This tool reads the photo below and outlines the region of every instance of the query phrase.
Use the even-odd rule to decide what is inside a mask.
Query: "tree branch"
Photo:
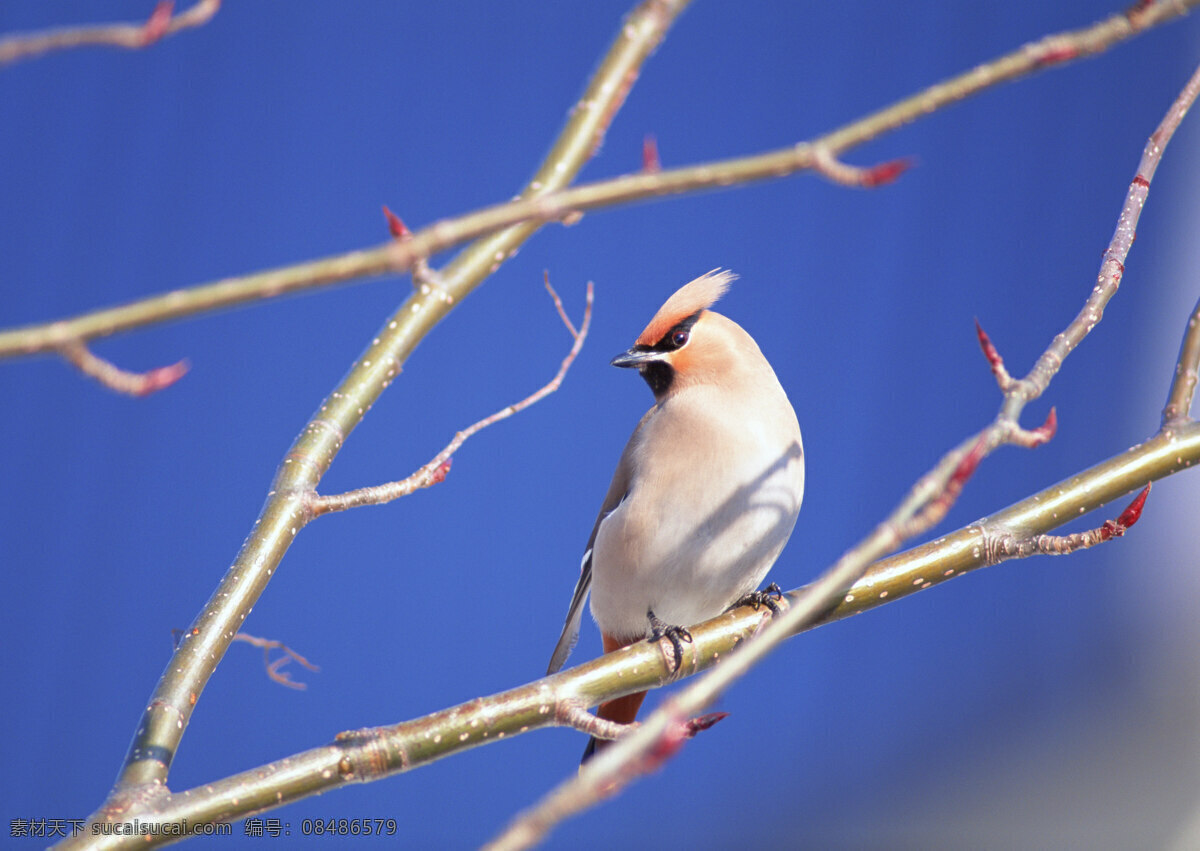
[[[567,372],[582,348],[591,325],[594,289],[590,281],[587,286],[585,310],[581,326],[578,332],[564,311],[561,300],[547,280],[545,285],[551,296],[561,319],[574,339],[574,343],[554,377],[536,392],[458,432],[445,448],[413,474],[403,480],[357,489],[342,494],[319,496],[313,490],[309,503],[312,516],[316,516],[362,506],[383,504],[408,495],[414,491],[441,483],[449,471],[454,453],[475,433],[532,405],[559,388]]]
[[[233,277],[55,321],[0,332],[0,359],[56,351],[63,339],[87,340],[269,298],[355,280],[410,270],[420,261],[453,246],[509,226],[532,227],[554,221],[574,222],[588,210],[783,177],[816,167],[818,155],[833,157],[924,116],[990,88],[1074,59],[1095,55],[1122,41],[1183,14],[1199,4],[1200,0],[1161,0],[1083,28],[1047,36],[810,141],[773,151],[657,172],[645,171],[562,190],[563,182],[534,179],[519,199],[437,222],[412,233],[410,239],[248,275]],[[585,113],[600,109],[586,96],[579,102]],[[875,175],[876,183],[896,168],[894,163]],[[462,298],[462,294],[447,292],[449,299]]]
[[[172,16],[174,0],[160,0],[148,19],[141,23],[117,23],[56,29],[41,32],[18,34],[0,39],[0,66],[39,56],[52,51],[89,46],[104,46],[128,49],[142,49],[184,29],[203,25],[213,17],[219,9],[221,0],[200,0],[184,12]]]
[[[349,435],[391,381],[418,342],[450,311],[447,294],[456,302],[471,292],[537,229],[524,223],[468,245],[440,274],[445,293],[414,292],[390,318],[336,389],[331,392],[282,460],[264,507],[236,558],[172,656],[143,713],[114,790],[89,822],[116,820],[138,811],[164,790],[170,766],[202,690],[299,530],[313,517],[308,499]],[[528,196],[560,189],[569,182],[594,151],[645,62],[688,0],[645,0],[629,15],[547,157],[522,194]]]
[[[584,699],[591,704],[682,679],[722,663],[686,690],[664,701],[651,716],[589,762],[578,774],[559,785],[531,809],[521,814],[485,848],[495,851],[532,847],[557,823],[593,805],[655,764],[649,757],[672,737],[678,726],[717,696],[717,691],[705,687],[698,697],[691,692],[744,657],[784,620],[779,616],[763,627],[763,613],[744,607],[690,629],[693,637],[680,672],[658,646],[640,642],[529,686],[550,689],[560,676],[573,679],[550,694],[570,693],[569,699]],[[1037,554],[1036,548],[1008,548],[1000,544],[1018,528],[1033,538],[1124,495],[1140,483],[1160,479],[1200,463],[1200,426],[1189,422],[1172,439],[1160,435],[983,520],[931,542],[872,564],[836,603],[811,615],[817,583],[789,592],[790,610],[811,612],[808,616],[794,618],[787,628],[789,636],[885,605],[976,569]],[[586,682],[587,698],[574,681],[575,676]]]
[[[62,343],[58,350],[64,360],[76,367],[85,375],[96,380],[104,386],[117,392],[138,397],[149,395],[172,385],[186,374],[189,368],[186,360],[140,373],[123,370],[111,362],[96,355],[81,341]]]
[[[1121,536],[1140,519],[1145,501],[1152,487],[1148,483],[1116,520],[1106,520],[1101,526],[1082,532],[1062,536],[1045,534],[1033,536],[1019,536],[1010,532],[993,537],[990,547],[999,560],[1032,555],[1064,555],[1088,548]]]
[[[1163,427],[1173,426],[1188,421],[1198,378],[1198,366],[1200,366],[1200,302],[1199,300],[1189,318],[1177,363],[1175,375],[1162,416]]]
[[[969,475],[970,458],[1005,442],[1035,441],[1015,423],[1025,401],[1004,407],[991,427],[949,453],[870,539],[814,585],[795,594],[792,609],[763,628],[763,613],[741,608],[695,629],[683,671],[674,671],[657,646],[642,643],[539,682],[400,725],[344,734],[331,744],[195,790],[172,793],[165,787],[169,765],[205,683],[299,529],[315,515],[306,501],[348,436],[423,336],[536,229],[537,224],[579,212],[585,207],[563,205],[572,195],[559,191],[593,150],[638,70],[684,4],[650,0],[635,10],[550,155],[524,192],[527,197],[490,220],[492,229],[520,222],[469,245],[437,278],[442,291],[414,291],[298,438],[278,472],[266,506],[241,552],[174,655],[142,718],[116,788],[92,820],[119,820],[133,815],[199,821],[235,818],[351,782],[362,782],[420,765],[455,751],[549,724],[585,722],[566,703],[582,706],[689,675],[726,659],[715,673],[735,668],[792,619],[789,634],[926,588],[1004,554],[986,539],[1015,529],[1024,536],[1056,524],[1135,478],[1137,486],[1195,463],[1200,456],[1200,429],[1190,421],[1067,482],[962,533],[980,545],[966,556],[953,549],[950,536],[938,542],[938,560],[893,562],[893,567],[861,568],[872,551],[887,551],[936,517],[954,482]],[[1030,44],[1014,64],[1001,61],[980,80],[978,70],[934,89],[819,140],[834,153],[1004,79],[1089,53],[1094,28]],[[811,145],[801,145],[769,165],[763,156],[595,184],[647,193],[641,196],[598,195],[587,202],[599,206],[657,194],[778,176],[780,164],[813,161]],[[640,729],[592,763],[629,751],[642,756],[623,765],[640,768],[679,728],[690,703],[710,701],[723,685],[707,676],[646,723],[664,724],[642,749]],[[1111,44],[1194,3],[1152,3],[1098,26],[1112,25]],[[422,252],[417,235],[376,250],[379,269],[410,268]],[[321,262],[325,274],[343,274],[355,263],[344,256]],[[264,274],[304,287],[298,266]],[[56,349],[66,340],[86,340],[89,335],[59,328]],[[143,845],[146,837],[105,837],[104,843]],[[762,628],[762,637],[729,660],[724,658]],[[949,565],[938,578],[925,576],[929,565]],[[1030,522],[1010,513],[1025,505]],[[222,282],[237,287],[257,275]],[[505,219],[523,204],[525,217]],[[1050,501],[1063,512],[1048,513]]]
[[[649,755],[671,738],[681,721],[701,711],[788,637],[820,620],[840,600],[853,599],[852,586],[863,578],[870,562],[894,549],[907,537],[921,533],[946,512],[939,506],[951,499],[980,458],[1004,442],[1035,446],[1049,439],[1055,427],[1054,413],[1040,429],[1026,433],[1016,423],[1026,403],[1042,394],[1066,358],[1101,319],[1105,305],[1116,293],[1151,181],[1163,153],[1181,119],[1200,92],[1200,71],[1198,67],[1168,110],[1145,149],[1102,262],[1098,280],[1078,316],[1056,336],[1025,378],[1005,381],[996,366],[1003,361],[980,329],[980,343],[1006,398],[991,425],[947,454],[906,496],[888,518],[809,586],[788,610],[772,620],[753,641],[714,670],[667,701],[631,732],[545,796],[535,807],[519,816],[490,847],[508,849],[529,847],[558,822],[594,804],[620,786],[634,779]],[[1029,536],[1006,538],[998,531],[979,551],[991,553],[995,560],[1038,551],[1037,547],[1019,544]],[[934,584],[922,575],[918,584],[923,588]],[[883,589],[878,599],[887,598],[889,589]],[[1071,545],[1082,547],[1082,538]]]
[[[834,183],[850,187],[873,188],[893,182],[912,165],[911,160],[901,159],[884,162],[871,167],[857,167],[840,162],[828,148],[820,145],[813,145],[812,168],[819,174]]]
[[[293,680],[288,673],[281,671],[290,661],[295,661],[309,671],[318,672],[320,668],[300,654],[293,650],[281,641],[254,636],[240,631],[234,637],[234,641],[241,641],[263,650],[263,662],[269,678],[279,684],[297,690],[306,690],[306,684]],[[271,650],[279,650],[283,654],[272,660]]]
[[[556,704],[558,716],[557,723],[563,726],[570,726],[588,735],[610,740],[617,739],[628,731],[631,725],[609,721],[591,713],[581,704],[569,701],[565,701]]]
[[[161,793],[145,803],[137,815],[142,822],[195,824],[236,819],[351,784],[372,781],[415,769],[460,752],[550,726],[586,727],[590,723],[575,710],[629,693],[658,687],[712,668],[722,669],[745,652],[733,653],[763,628],[767,613],[745,605],[695,627],[680,670],[658,644],[639,642],[543,679],[491,696],[478,698],[411,721],[339,734],[333,742],[189,790]],[[1031,551],[1006,553],[991,543],[1019,528],[1029,537],[1049,532],[1073,518],[1120,498],[1141,483],[1162,478],[1200,462],[1200,424],[1188,423],[1169,439],[1161,434],[983,520],[921,546],[874,563],[837,603],[813,621],[797,625],[795,634],[885,605],[976,569],[1031,555]],[[105,848],[154,847],[174,840],[162,832],[152,836],[104,836],[86,847]],[[786,595],[793,607],[812,597],[809,585]],[[673,724],[686,723],[688,714],[676,700]],[[592,760],[594,764],[616,749],[614,745]],[[62,847],[77,847],[85,843],[67,840]],[[596,727],[603,733],[618,735],[617,729]]]

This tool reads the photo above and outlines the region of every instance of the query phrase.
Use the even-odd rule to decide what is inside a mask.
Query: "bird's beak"
[[[660,360],[664,353],[650,350],[645,350],[634,347],[613,358],[610,363],[614,366],[627,368],[632,367],[640,367],[645,364]]]

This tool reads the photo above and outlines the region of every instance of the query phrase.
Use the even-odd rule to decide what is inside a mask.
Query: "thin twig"
[[[946,511],[928,509],[952,498],[954,487],[981,457],[1005,441],[1036,445],[1050,438],[1056,422],[1052,417],[1038,430],[1023,433],[1016,421],[1027,402],[1041,394],[1071,351],[1099,322],[1106,304],[1116,292],[1153,174],[1176,127],[1200,90],[1200,70],[1196,69],[1148,143],[1118,220],[1117,228],[1103,259],[1099,279],[1080,314],[1053,341],[1025,378],[1012,382],[999,413],[988,427],[946,455],[910,492],[888,518],[815,581],[788,610],[777,616],[746,646],[658,708],[636,729],[616,742],[512,822],[488,847],[495,849],[528,848],[558,822],[596,804],[617,784],[627,782],[652,752],[670,741],[681,720],[702,710],[789,636],[817,621],[834,606],[863,575],[871,562],[897,547],[906,536],[918,534]],[[999,355],[991,356],[985,344],[984,351],[994,368]]]
[[[233,640],[247,643],[263,650],[264,665],[269,678],[279,684],[297,690],[305,690],[307,685],[292,679],[288,673],[280,670],[291,661],[295,661],[310,671],[319,672],[319,667],[280,641],[258,637],[242,632],[235,634]],[[282,655],[272,660],[271,655],[272,650],[282,651]]]
[[[1163,427],[1174,426],[1190,421],[1190,412],[1198,380],[1200,364],[1200,301],[1198,301],[1189,318],[1177,361],[1175,375],[1162,416]]]
[[[1002,357],[988,335],[983,329],[977,318],[975,324],[978,340],[984,355],[988,362],[999,387],[1003,393],[1007,393],[1015,381],[1008,372],[1006,368]]]
[[[149,395],[172,385],[187,373],[189,366],[186,360],[140,373],[123,370],[111,362],[96,355],[81,342],[74,341],[62,343],[59,348],[61,356],[85,375],[94,379],[104,386],[117,392],[138,397]]]
[[[1055,338],[1025,379],[1014,383],[1006,392],[1006,413],[1014,416],[1026,402],[1040,395],[1060,368],[1066,357],[1101,320],[1105,306],[1119,288],[1125,269],[1125,260],[1136,236],[1136,229],[1149,192],[1150,185],[1167,144],[1200,91],[1200,67],[1187,82],[1146,144],[1134,178],[1131,183],[1112,238],[1104,254],[1096,284],[1075,320]]]
[[[892,183],[911,167],[912,163],[910,159],[900,159],[888,161],[869,167],[858,167],[849,165],[838,160],[832,152],[824,146],[813,145],[813,170],[833,183],[850,187],[873,188]]]
[[[219,9],[221,0],[200,0],[184,12],[172,16],[174,4],[172,0],[161,0],[145,22],[105,24],[58,29],[13,35],[0,39],[0,66],[42,55],[51,51],[89,46],[104,46],[128,49],[142,49],[182,30],[206,24]]]
[[[409,270],[420,260],[468,240],[517,224],[538,225],[550,222],[574,222],[586,211],[628,203],[785,177],[814,167],[818,150],[835,156],[928,114],[947,107],[987,89],[1074,59],[1091,56],[1192,9],[1200,0],[1178,0],[1153,4],[1135,14],[1119,13],[1092,26],[1047,37],[988,62],[811,141],[778,150],[658,172],[631,174],[563,190],[547,191],[432,224],[413,233],[409,239],[266,271],[224,279],[53,322],[36,324],[0,332],[0,359],[54,351],[63,334],[72,339],[86,340],[286,294]]]
[[[585,342],[591,324],[594,289],[590,281],[587,286],[585,312],[578,332],[564,311],[559,297],[547,280],[545,284],[566,327],[574,341],[572,346],[554,377],[537,391],[456,433],[453,439],[432,459],[411,475],[403,480],[357,489],[340,494],[320,496],[314,494],[309,503],[314,516],[367,505],[380,505],[408,495],[414,491],[441,483],[449,471],[454,453],[472,436],[482,430],[527,408],[558,389]]]
[[[417,257],[413,261],[409,271],[415,285],[426,287],[426,293],[431,288],[441,289],[439,280],[425,257]],[[392,237],[399,243],[405,243],[411,241],[413,237],[411,231],[400,218],[384,204],[382,209]],[[445,294],[446,299],[450,299],[449,295]]]
[[[601,739],[610,740],[616,739],[625,734],[631,729],[636,727],[636,723],[631,725],[610,721],[587,711],[586,707],[577,702],[569,701],[563,701],[556,704],[557,720],[561,726],[570,726],[590,736]]]
[[[548,270],[544,270],[544,286],[550,296],[560,318],[568,330],[572,337],[578,339],[580,335],[565,310],[560,297],[550,283]],[[592,283],[589,281],[587,299],[589,309],[591,304],[592,294]]]
[[[1064,535],[1043,534],[1031,536],[1021,536],[1010,532],[990,537],[990,551],[993,563],[1013,558],[1022,558],[1034,555],[1064,555],[1088,548],[1121,536],[1140,519],[1143,508],[1152,485],[1148,483],[1116,520],[1106,520],[1101,526],[1081,532]]]
[[[1051,407],[1044,422],[1041,426],[1028,430],[1016,425],[1012,425],[1007,434],[1007,442],[1013,445],[1031,449],[1043,445],[1053,438],[1057,432],[1057,415],[1055,407]]]
[[[907,540],[940,523],[961,494],[963,488],[985,456],[987,446],[985,437],[981,436],[970,450],[963,456],[938,495],[926,503],[920,511],[910,519],[898,525],[897,534],[901,540]]]

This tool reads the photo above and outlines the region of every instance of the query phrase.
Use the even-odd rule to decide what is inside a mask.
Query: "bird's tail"
[[[644,691],[613,699],[600,704],[596,714],[603,719],[622,724],[631,724],[635,719],[638,711],[646,695]],[[623,641],[613,637],[602,631],[603,651],[609,653],[635,642],[637,638]],[[590,738],[581,760],[581,765],[594,756],[598,750],[602,750],[613,741]]]

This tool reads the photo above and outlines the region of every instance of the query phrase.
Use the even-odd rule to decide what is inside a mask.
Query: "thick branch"
[[[1036,547],[1007,549],[998,544],[1006,540],[1035,538],[1073,518],[1123,496],[1142,483],[1168,476],[1200,462],[1200,427],[1191,422],[1170,438],[1162,435],[1026,499],[997,514],[927,544],[872,564],[836,603],[815,614],[793,619],[785,628],[789,636],[893,602],[979,568],[1036,554]],[[663,704],[635,730],[598,755],[581,772],[552,791],[536,807],[518,817],[500,836],[486,847],[495,851],[529,847],[539,841],[555,824],[595,803],[596,798],[634,779],[646,757],[660,741],[670,738],[672,729],[716,696],[716,687],[694,691],[747,656],[783,619],[778,617],[738,652],[728,655],[755,634],[761,615],[745,607],[691,629],[694,643],[688,646],[680,675],[672,675],[673,663],[656,647],[643,642],[599,658],[612,662],[602,673],[591,667],[595,662],[555,676],[588,675],[589,682],[607,683],[604,700],[687,677],[723,660],[715,670]],[[792,611],[811,611],[817,583],[789,593]],[[621,752],[632,750],[638,756],[634,760]],[[655,746],[636,748],[642,739]],[[715,634],[721,629],[732,631],[732,636]]]
[[[521,223],[469,245],[438,277],[445,290],[414,293],[389,322],[303,432],[279,470],[266,506],[239,556],[169,664],[138,729],[117,788],[94,819],[117,819],[174,806],[196,821],[235,817],[346,783],[382,776],[475,744],[468,727],[458,727],[449,750],[439,751],[419,738],[432,729],[421,721],[419,735],[413,726],[348,734],[332,746],[189,793],[166,792],[167,770],[201,690],[296,533],[312,516],[306,501],[344,441],[423,336],[545,220],[576,210],[565,206],[554,215]],[[525,194],[557,191],[570,180],[599,139],[641,65],[683,4],[648,1],[632,16],[554,149]],[[941,496],[974,443],[953,451],[902,507],[910,518]],[[1015,66],[1039,67],[1089,52],[1087,38],[1037,44]],[[928,102],[910,100],[855,125],[864,140],[928,111]],[[692,175],[700,187],[769,177],[782,172],[758,171],[766,165],[761,157],[731,162],[729,170]],[[438,714],[445,722],[473,720],[482,725],[481,739],[508,729],[495,724],[494,704],[477,701],[466,706]],[[958,88],[933,87],[933,109],[1016,74],[1008,65],[997,65],[982,84],[968,81]],[[607,693],[594,681],[586,696],[575,678],[565,699],[595,701],[645,687],[633,676],[607,684]],[[1120,22],[1108,44],[1135,32],[1144,22],[1161,20],[1179,10],[1159,2]],[[1195,463],[1196,428],[1191,423],[1171,436],[1167,463]],[[507,695],[538,718],[544,711],[547,684],[558,685],[553,678]],[[415,238],[377,250],[381,270],[420,257]],[[821,594],[810,588],[799,597],[792,611],[810,610],[832,590],[839,596],[849,583],[843,574],[831,574]],[[872,546],[895,547],[903,520],[883,524]],[[835,153],[857,142],[834,133],[822,144]],[[812,159],[807,145],[788,150],[786,162]],[[717,619],[748,617],[747,630],[758,628],[762,616],[742,613]],[[1016,426],[985,441],[988,448],[1014,436]],[[528,722],[517,712],[515,732],[554,720]],[[795,629],[810,627],[816,614],[811,610],[796,621]],[[297,280],[296,266],[277,272],[277,280]],[[622,664],[628,653],[591,663],[601,666]],[[668,664],[643,668],[665,681]],[[676,191],[668,180],[649,186],[659,192]],[[695,671],[718,657],[698,657],[694,647]],[[743,641],[747,632],[735,635],[723,655]],[[614,754],[639,737],[640,731],[609,751]],[[630,653],[660,653],[655,647],[640,645]],[[1086,488],[1073,494],[1081,502],[1094,496]],[[338,258],[321,262],[345,272]],[[65,339],[88,339],[87,333],[68,333]],[[748,654],[735,654],[718,673]],[[635,178],[661,180],[672,172]],[[586,666],[557,676],[595,670]],[[679,725],[673,714],[664,723]],[[1143,475],[1139,484],[1158,476]]]
[[[523,224],[469,245],[440,275],[446,292],[414,292],[385,325],[297,438],[280,465],[265,506],[235,560],[174,653],[139,723],[115,788],[92,820],[115,820],[146,804],[146,790],[163,790],[173,757],[203,688],[296,535],[312,516],[308,499],[346,439],[394,377],[415,346],[450,310],[447,293],[456,303],[482,281],[537,228]],[[646,0],[629,16],[555,144],[523,194],[557,190],[569,182],[595,150],[628,89],[686,0]]]
[[[1200,0],[1154,3],[1134,14],[1118,14],[1089,27],[1046,37],[934,86],[816,139],[775,151],[656,172],[638,173],[560,191],[563,181],[533,180],[528,193],[513,201],[433,224],[412,233],[411,239],[250,275],[234,277],[56,321],[0,332],[0,359],[57,350],[63,339],[85,340],[285,294],[411,269],[417,262],[447,248],[515,224],[527,228],[553,221],[575,221],[582,212],[633,202],[783,177],[815,167],[818,150],[831,157],[989,88],[1073,59],[1095,55],[1122,41],[1190,11]],[[606,108],[587,96],[579,102],[584,111],[602,113]]]
[[[918,534],[943,515],[946,503],[980,458],[1004,442],[1034,447],[1048,440],[1055,430],[1053,411],[1043,426],[1030,432],[1020,428],[1017,421],[1026,403],[1043,392],[1068,355],[1099,322],[1106,304],[1117,291],[1125,258],[1134,239],[1136,225],[1157,165],[1176,127],[1200,91],[1200,71],[1198,67],[1172,105],[1145,150],[1118,221],[1116,231],[1102,262],[1099,280],[1079,315],[1055,338],[1024,379],[1006,381],[999,355],[980,330],[980,341],[991,367],[1005,390],[1005,400],[993,423],[946,455],[907,495],[891,515],[809,586],[790,609],[772,620],[746,647],[656,710],[638,729],[616,743],[515,820],[497,840],[495,848],[527,848],[557,822],[596,803],[616,785],[626,783],[686,717],[700,712],[790,635],[820,620],[865,574],[868,564],[897,547],[908,536]],[[994,544],[980,549],[1002,557]]]
[[[1116,520],[1106,520],[1101,526],[1081,532],[1064,535],[1041,534],[1033,536],[1021,536],[1010,533],[997,537],[992,545],[994,551],[1003,554],[1004,558],[1025,557],[1036,554],[1047,555],[1064,555],[1095,546],[1121,536],[1139,520],[1151,487],[1148,483]]]
[[[739,658],[743,653],[731,654],[762,628],[766,613],[746,606],[693,627],[680,670],[659,645],[643,641],[530,684],[395,725],[342,733],[334,742],[186,791],[161,794],[138,813],[141,821],[164,823],[230,821],[353,783],[369,782],[420,767],[453,754],[551,725],[592,729],[581,708],[632,692],[661,686]],[[1159,479],[1200,463],[1200,425],[1191,422],[1172,437],[1159,436],[1026,499],[986,519],[927,544],[873,564],[838,603],[815,620],[796,627],[797,633],[887,604],[973,570],[1033,552],[1001,552],[993,543],[1008,535],[1034,537],[1120,497],[1148,481]],[[151,847],[171,841],[170,835],[106,837],[88,847],[116,848]],[[793,607],[810,597],[809,587],[788,593]],[[685,719],[689,715],[676,700],[673,717]],[[621,731],[597,725],[594,730],[614,737]],[[614,746],[592,761],[604,759]]]

